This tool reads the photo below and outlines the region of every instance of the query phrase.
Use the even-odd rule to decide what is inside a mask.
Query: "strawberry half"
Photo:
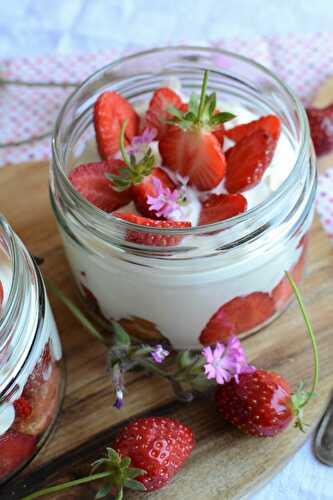
[[[240,140],[237,144],[226,152],[227,167],[226,171],[225,186],[229,193],[235,193],[245,191],[257,185],[261,180],[267,168],[271,162],[277,143],[270,134],[260,127],[249,135]]]
[[[202,203],[202,208],[199,223],[201,225],[214,223],[228,219],[246,211],[247,207],[247,200],[242,194],[224,194],[216,195],[214,194],[209,196],[209,198]]]
[[[122,96],[115,92],[105,92],[98,97],[94,107],[94,121],[97,144],[99,153],[102,159],[107,160],[112,158],[119,149],[120,131],[123,122],[128,119],[125,135],[125,144],[131,143],[132,138],[139,132],[139,117],[132,105]]]
[[[156,191],[154,186],[152,182],[153,177],[158,178],[164,188],[169,188],[172,192],[176,187],[174,183],[166,173],[165,171],[158,167],[154,167],[150,175],[146,176],[140,184],[134,184],[132,187],[132,192],[135,204],[138,211],[143,215],[149,218],[158,219],[159,218],[154,210],[150,210],[150,206],[147,201],[147,196],[156,196]]]
[[[0,437],[0,478],[2,479],[7,475],[14,472],[17,468],[25,463],[32,455],[36,451],[37,438],[9,430]]]
[[[281,122],[279,118],[275,115],[267,115],[255,120],[248,123],[239,125],[227,130],[223,133],[230,139],[237,143],[245,137],[249,135],[256,130],[261,128],[271,135],[274,141],[278,141],[280,136],[281,128]]]
[[[321,109],[311,108],[311,107],[306,110],[309,122],[311,135],[315,150],[315,151],[318,156],[326,154],[332,151],[333,147],[333,103],[325,108]]]
[[[254,292],[248,295],[235,298],[224,304],[216,311],[200,334],[199,340],[202,345],[210,345],[220,341],[226,340],[230,335],[243,333],[251,330],[255,327],[268,320],[275,312],[274,302],[268,293],[261,292]]]
[[[120,431],[115,441],[114,447],[121,457],[130,457],[132,467],[141,469],[147,473],[137,477],[135,479],[143,484],[147,492],[158,490],[167,484],[175,475],[179,469],[191,454],[194,446],[194,438],[192,430],[177,420],[165,417],[149,417],[136,420],[129,424]]]
[[[157,131],[157,140],[161,140],[167,129],[167,125],[166,121],[171,119],[174,117],[167,110],[171,108],[177,108],[175,109],[185,110],[181,99],[171,88],[164,87],[155,91],[150,101],[149,106],[144,118],[144,124],[143,128],[155,128]]]
[[[225,384],[218,387],[215,394],[215,399],[217,407],[225,420],[231,423],[243,432],[254,436],[265,437],[274,436],[288,426],[294,416],[290,387],[287,381],[282,377],[275,373],[262,370],[258,370],[253,373],[244,373],[239,376],[239,383],[236,383],[235,379]]]
[[[200,191],[207,191],[212,189],[220,183],[224,177],[226,165],[225,158],[218,141],[213,133],[198,129],[184,129],[171,125],[160,141],[159,144],[159,151],[165,165],[182,176],[189,179],[189,185],[194,186]]]
[[[82,164],[77,166],[70,173],[68,178],[78,192],[91,203],[100,209],[109,213],[125,205],[131,201],[131,190],[127,189],[123,191],[116,191],[113,187],[112,181],[106,178],[106,174],[118,175],[120,168],[126,166],[122,160],[112,160],[95,163]]]
[[[183,237],[179,235],[164,235],[153,233],[149,233],[149,228],[174,229],[191,228],[191,222],[182,222],[155,220],[128,213],[119,213],[115,212],[113,215],[120,219],[147,227],[147,232],[136,231],[131,229],[127,230],[125,238],[127,241],[139,244],[152,246],[165,247],[174,246],[180,243]]]

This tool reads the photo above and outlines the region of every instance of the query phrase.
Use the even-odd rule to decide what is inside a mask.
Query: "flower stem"
[[[120,148],[121,154],[125,163],[128,165],[130,165],[130,159],[127,153],[125,146],[124,140],[125,130],[128,122],[128,118],[126,118],[123,122],[121,126],[120,135]]]
[[[313,353],[314,367],[314,372],[311,389],[306,398],[299,408],[304,408],[305,406],[313,396],[315,394],[319,379],[319,357],[318,348],[315,335],[313,329],[312,324],[305,307],[300,291],[292,277],[287,271],[286,273],[287,277],[295,295],[303,317],[306,327],[307,333],[311,341],[312,349]]]
[[[22,498],[22,500],[30,500],[46,495],[68,489],[75,486],[104,478],[110,476],[110,471],[107,472],[103,472],[88,476],[78,479],[64,483],[52,486],[38,491]]]
[[[207,86],[208,80],[208,70],[205,70],[204,75],[201,91],[199,107],[198,111],[197,122],[200,123],[205,103],[205,99]]]
[[[103,336],[95,327],[91,321],[86,318],[76,305],[51,281],[48,279],[44,278],[47,285],[50,290],[65,304],[72,313],[89,332],[102,343],[107,344],[106,340]]]

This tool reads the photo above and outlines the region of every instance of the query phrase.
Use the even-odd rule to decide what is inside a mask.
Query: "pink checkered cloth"
[[[333,34],[323,33],[308,36],[290,35],[286,37],[262,37],[254,39],[231,39],[218,41],[215,45],[253,58],[278,74],[299,96],[306,105],[317,89],[327,78],[333,75]],[[46,133],[52,129],[56,117],[65,99],[74,88],[5,86],[0,85],[0,144],[19,141]],[[14,80],[27,80],[33,82],[65,82],[75,84],[80,82],[97,69],[124,54],[116,50],[109,50],[96,53],[77,54],[69,56],[57,56],[4,60],[0,61],[0,78]],[[17,163],[29,160],[41,160],[50,158],[50,136],[42,140],[20,146],[0,147],[0,166],[11,163]],[[333,243],[333,167],[319,180],[319,195],[317,201],[317,207],[321,220]]]

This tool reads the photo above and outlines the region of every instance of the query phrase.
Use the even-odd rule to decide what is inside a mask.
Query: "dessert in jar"
[[[11,477],[25,465],[37,452],[44,442],[58,413],[62,397],[64,380],[61,361],[62,352],[57,330],[48,301],[42,279],[37,266],[27,250],[2,216],[0,216],[0,484]]]
[[[284,272],[289,270],[298,284],[304,273],[308,231],[312,221],[316,183],[316,170],[305,113],[299,101],[279,79],[263,67],[245,58],[215,49],[183,47],[145,52],[117,61],[91,76],[68,100],[59,116],[55,130],[50,180],[52,204],[63,239],[66,253],[81,294],[94,311],[106,320],[118,319],[126,330],[138,338],[151,341],[165,339],[178,349],[197,348],[226,338],[231,334],[246,335],[260,329],[274,319],[289,303],[292,294]]]

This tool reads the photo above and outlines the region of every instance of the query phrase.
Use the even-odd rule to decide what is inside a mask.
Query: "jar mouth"
[[[124,63],[134,61],[141,57],[166,53],[188,53],[188,61],[194,60],[196,52],[219,57],[228,57],[246,64],[251,67],[256,69],[276,83],[289,99],[294,107],[294,122],[298,122],[300,128],[298,148],[294,164],[288,176],[272,194],[263,201],[241,214],[220,222],[186,228],[155,228],[149,227],[149,233],[165,236],[172,235],[194,236],[206,234],[211,231],[224,231],[232,225],[248,223],[269,213],[272,208],[290,189],[295,182],[302,169],[307,151],[310,146],[310,136],[308,122],[305,111],[299,99],[285,83],[271,71],[264,66],[249,58],[223,49],[195,46],[180,45],[172,47],[162,47],[138,52],[122,58],[102,67],[87,78],[66,100],[56,120],[52,140],[52,150],[56,173],[60,178],[75,205],[88,213],[91,217],[96,217],[101,224],[114,224],[121,229],[135,230],[143,233],[147,231],[147,227],[120,219],[94,206],[79,194],[71,184],[65,172],[65,162],[60,150],[60,134],[61,126],[67,111],[80,93],[95,80],[102,78],[104,73]],[[228,69],[214,69],[214,74],[228,75]],[[209,69],[202,66],[202,70]]]

